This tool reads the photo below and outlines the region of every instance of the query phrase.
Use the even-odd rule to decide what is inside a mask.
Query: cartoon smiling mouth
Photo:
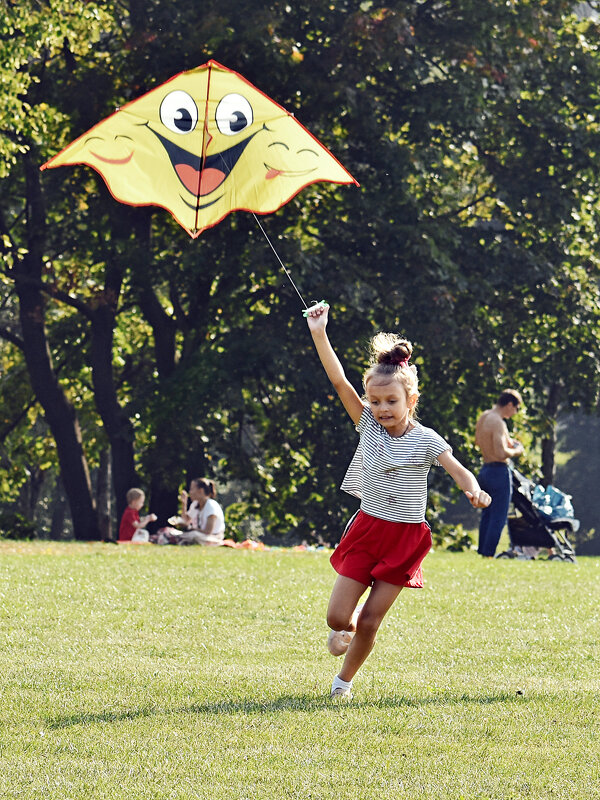
[[[298,178],[309,174],[315,171],[316,167],[304,169],[305,170],[282,170],[271,166],[264,161],[264,166],[266,170],[265,178],[268,180],[272,179],[281,175],[291,178]]]
[[[193,195],[203,197],[213,192],[222,184],[233,169],[248,144],[258,131],[224,151],[214,155],[206,155],[204,159],[180,147],[146,125],[160,141],[168,155],[174,170],[184,187]]]

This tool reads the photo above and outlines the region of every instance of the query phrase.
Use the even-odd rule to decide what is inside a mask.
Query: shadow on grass
[[[154,706],[141,707],[122,711],[106,711],[95,713],[86,711],[47,719],[47,725],[53,729],[61,729],[73,726],[123,722],[148,717],[173,716],[187,714],[212,715],[232,715],[275,714],[288,711],[308,712],[349,710],[356,709],[422,708],[428,706],[463,706],[473,705],[486,706],[495,704],[528,702],[526,698],[520,695],[507,692],[502,692],[494,695],[476,696],[465,694],[440,694],[423,697],[382,697],[333,702],[327,696],[303,695],[285,695],[272,700],[225,700],[202,704],[195,704],[177,708],[167,709]]]

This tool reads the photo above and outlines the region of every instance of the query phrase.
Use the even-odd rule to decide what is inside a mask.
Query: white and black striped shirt
[[[401,437],[393,437],[375,420],[370,408],[366,406],[356,427],[360,435],[359,444],[341,485],[341,489],[361,499],[361,510],[370,515],[387,521],[417,523],[424,522],[427,498],[427,477],[431,466],[438,463],[437,457],[452,447],[432,429],[416,423],[414,428]]]

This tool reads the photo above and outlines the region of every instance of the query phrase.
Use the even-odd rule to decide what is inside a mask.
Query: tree
[[[334,302],[331,334],[357,387],[367,339],[376,328],[400,329],[414,341],[423,392],[422,419],[471,454],[473,419],[505,380],[526,389],[531,435],[540,439],[556,408],[595,407],[598,353],[596,231],[598,199],[594,86],[598,77],[595,20],[576,20],[568,3],[396,2],[387,5],[316,2],[294,4],[175,0],[103,6],[103,24],[94,27],[85,59],[72,46],[35,66],[45,91],[32,106],[48,128],[30,139],[48,153],[83,132],[121,103],[211,57],[238,71],[293,112],[361,181],[361,190],[319,184],[308,188],[264,224],[305,296],[326,297]],[[151,503],[164,519],[173,510],[180,481],[206,471],[239,487],[239,513],[256,514],[278,536],[295,525],[298,533],[335,539],[352,504],[340,498],[337,487],[353,448],[353,426],[338,413],[327,382],[318,371],[296,297],[250,216],[237,212],[193,242],[162,211],[118,206],[92,171],[82,166],[43,176],[50,225],[38,245],[42,271],[28,285],[43,293],[49,349],[56,356],[60,329],[66,320],[79,331],[71,376],[81,386],[89,376],[97,409],[89,418],[98,447],[86,457],[99,458],[101,437],[110,440],[116,498],[122,504],[126,483],[139,479],[151,484]],[[15,182],[1,201],[12,258],[30,253],[25,222],[18,212],[22,190]],[[12,137],[4,141],[12,176],[24,175],[24,162]],[[6,332],[22,339],[19,325]]]
[[[0,119],[2,175],[12,183],[23,186],[22,199],[12,192],[8,201],[14,203],[1,218],[6,274],[15,281],[15,291],[18,298],[21,343],[34,393],[42,406],[56,442],[65,491],[69,500],[75,536],[84,539],[98,538],[99,533],[89,474],[76,411],[59,382],[53,363],[45,326],[45,304],[42,282],[45,264],[46,209],[42,194],[38,169],[40,161],[38,143],[54,131],[62,119],[45,103],[43,74],[54,58],[73,58],[69,36],[74,38],[77,51],[77,32],[85,30],[87,35],[99,35],[102,16],[85,3],[67,2],[50,11],[52,24],[48,25],[48,10],[43,3],[34,3],[31,8],[11,5],[0,24],[0,40],[3,52],[3,76],[8,90]],[[85,40],[81,37],[79,46],[85,51]]]

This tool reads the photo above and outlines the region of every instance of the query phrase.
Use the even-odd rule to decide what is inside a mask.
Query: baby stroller
[[[515,514],[508,517],[508,526],[510,541],[510,549],[498,554],[495,558],[513,558],[530,559],[535,558],[539,548],[548,548],[551,552],[548,559],[575,562],[575,552],[566,535],[576,532],[579,528],[580,521],[571,516],[554,516],[550,518],[536,507],[532,498],[537,485],[512,466],[512,502]]]

